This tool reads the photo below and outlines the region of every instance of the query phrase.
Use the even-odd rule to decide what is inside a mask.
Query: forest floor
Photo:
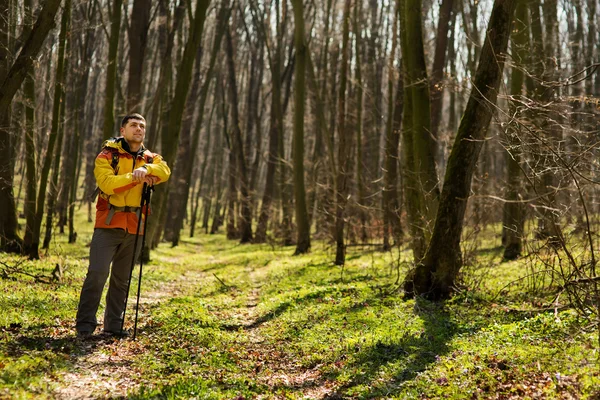
[[[79,292],[86,270],[90,230],[81,230],[78,244],[67,244],[60,234],[42,260],[33,262],[2,254],[0,262],[0,399],[36,398],[77,399],[115,398],[246,399],[327,399],[414,398],[559,399],[600,398],[600,374],[597,333],[585,331],[586,321],[559,301],[548,305],[540,293],[540,284],[521,279],[530,272],[524,261],[502,262],[496,235],[480,241],[462,275],[463,289],[450,300],[438,304],[421,299],[404,299],[400,284],[407,270],[408,251],[379,252],[370,247],[351,247],[345,267],[333,266],[334,248],[318,241],[308,255],[292,256],[294,248],[264,244],[240,245],[217,234],[184,239],[178,247],[161,244],[144,270],[137,338],[119,340],[98,334],[87,340],[77,339],[73,327]],[[132,329],[137,287],[132,286],[125,327]],[[60,282],[49,279],[57,263],[63,271]]]

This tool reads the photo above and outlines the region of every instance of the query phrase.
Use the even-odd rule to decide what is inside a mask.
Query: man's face
[[[139,144],[143,143],[146,128],[145,121],[137,119],[129,119],[124,127],[121,127],[120,130],[121,135],[125,138],[128,143],[135,143]]]

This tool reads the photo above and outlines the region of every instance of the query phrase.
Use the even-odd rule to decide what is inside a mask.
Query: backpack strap
[[[111,167],[113,170],[115,175],[117,175],[119,170],[119,165],[118,167],[119,159],[119,151],[116,149],[108,148],[108,149],[111,153]],[[97,185],[95,189],[92,193],[90,197],[90,202],[94,202],[96,198],[101,192],[101,191]]]
[[[152,164],[154,159],[154,154],[148,150],[145,150],[144,153],[144,158],[146,163],[148,164]]]
[[[114,171],[115,175],[119,174],[118,173],[119,167],[118,168],[119,158],[119,152],[118,150],[114,150],[113,152],[112,150],[112,155],[111,166]]]

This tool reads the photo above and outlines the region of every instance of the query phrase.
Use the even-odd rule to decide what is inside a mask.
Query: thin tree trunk
[[[507,169],[507,201],[504,206],[502,242],[505,248],[503,257],[507,260],[514,260],[520,256],[522,249],[522,242],[524,230],[524,206],[519,202],[521,190],[521,173],[520,162],[521,158],[520,131],[519,126],[512,126],[508,133],[507,143],[508,147],[505,157]],[[529,26],[527,16],[527,6],[524,0],[518,0],[515,15],[515,26],[512,33],[512,50],[517,63],[523,63],[526,59],[528,40],[528,32]],[[511,95],[514,99],[510,104],[509,115],[514,115],[519,99],[522,94],[524,79],[524,74],[521,65],[517,64],[517,66],[512,68],[511,85],[510,89]]]
[[[338,121],[337,125],[338,129],[338,165],[336,185],[336,194],[335,199],[336,203],[335,214],[335,232],[336,250],[335,265],[343,265],[345,262],[345,252],[346,250],[344,240],[345,215],[347,200],[347,196],[349,189],[349,163],[350,157],[348,153],[351,146],[351,138],[346,130],[346,98],[347,76],[349,57],[349,44],[350,0],[345,0],[343,16],[342,51],[342,58],[340,72],[340,88],[338,98]]]
[[[361,242],[365,242],[369,239],[366,228],[367,224],[367,214],[364,208],[367,202],[365,189],[364,178],[363,149],[362,145],[363,137],[363,99],[364,95],[362,73],[362,59],[361,55],[362,49],[362,10],[363,12],[362,0],[356,0],[354,11],[353,23],[353,27],[355,38],[355,60],[356,64],[355,68],[357,113],[356,130],[356,179],[358,200]]]
[[[59,59],[57,67],[57,72],[55,90],[55,101],[61,103],[55,109],[57,113],[53,115],[53,128],[58,129],[50,133],[56,135],[56,147],[54,150],[54,160],[52,161],[53,152],[49,150],[46,154],[46,161],[51,161],[53,166],[53,171],[48,194],[48,205],[46,213],[46,231],[42,248],[47,249],[50,243],[52,232],[53,222],[52,224],[58,193],[58,183],[62,150],[62,145],[64,134],[64,121],[66,113],[66,101],[65,80],[66,76],[65,59],[65,54],[70,54],[70,46],[71,40],[67,38],[67,34],[70,30],[71,10],[71,0],[65,0],[65,5],[63,12],[61,23],[61,33],[59,39]],[[39,218],[38,222],[41,229],[41,222],[43,215],[43,203],[38,203],[37,214]],[[55,115],[57,118],[56,126],[54,120]],[[41,233],[37,229],[36,233]]]
[[[244,153],[242,133],[240,127],[240,120],[238,110],[238,96],[235,72],[235,65],[233,44],[230,30],[228,29],[226,34],[227,63],[229,75],[229,80],[228,85],[231,104],[232,128],[232,149],[237,159],[237,167],[240,180],[241,209],[240,228],[240,243],[248,243],[252,241],[252,228],[251,230],[252,217],[251,206],[252,202],[249,187],[248,168]]]
[[[35,91],[35,68],[32,66],[31,70],[25,79],[24,88],[24,94],[26,99],[25,114],[25,147],[26,169],[27,184],[26,197],[24,207],[26,218],[26,225],[23,246],[23,254],[30,254],[33,236],[35,228],[36,204],[37,192],[36,165],[35,128],[36,130],[35,117],[35,106],[36,102]],[[33,7],[32,0],[25,0],[24,21],[24,28],[23,35],[27,36],[32,32],[30,27],[33,23]]]
[[[121,12],[123,0],[112,0],[111,25],[109,41],[108,59],[105,94],[104,108],[103,139],[106,140],[115,135],[115,124],[114,105],[117,80],[117,59],[119,43],[121,22]]]
[[[305,103],[306,59],[308,50],[305,37],[304,8],[301,0],[292,0],[295,24],[295,45],[296,53],[295,76],[295,96],[294,103],[295,107],[294,120],[293,153],[294,194],[295,202],[295,209],[297,232],[297,238],[295,255],[307,253],[310,249],[310,228],[306,203],[306,196],[304,178],[304,119]]]
[[[398,2],[396,2],[396,9],[394,13],[394,18],[392,30],[392,44],[388,68],[388,110],[385,142],[383,196],[383,247],[384,251],[390,250],[391,246],[389,238],[391,231],[394,238],[394,242],[398,243],[399,239],[397,235],[399,222],[398,212],[399,208],[398,200],[397,181],[398,147],[400,134],[394,123],[396,119],[395,113],[394,84],[396,81],[393,64],[397,45],[398,17],[399,12],[398,8]]]
[[[130,26],[128,34],[129,40],[129,67],[127,89],[127,100],[126,104],[127,112],[140,112],[142,100],[142,78],[144,75],[144,65],[147,42],[148,32],[152,2],[151,0],[134,0],[130,22]]]
[[[440,6],[436,38],[436,45],[430,83],[431,107],[431,134],[435,140],[435,146],[434,154],[439,155],[440,152],[439,148],[441,143],[439,131],[443,106],[444,92],[443,74],[446,63],[446,58],[448,43],[448,36],[454,0],[443,0]]]

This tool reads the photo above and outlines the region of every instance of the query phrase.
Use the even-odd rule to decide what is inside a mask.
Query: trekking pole
[[[146,231],[148,220],[150,202],[151,198],[151,194],[155,187],[145,185],[144,188],[143,197],[145,197],[145,211],[144,226],[142,238],[142,253],[145,245]],[[140,259],[140,269],[139,273],[138,286],[135,317],[133,339],[134,341],[136,338],[137,328],[138,316],[142,278],[143,256]],[[144,211],[142,208],[142,212]]]
[[[135,266],[137,247],[139,235],[140,228],[142,221],[141,215],[144,206],[145,198],[145,194],[147,186],[148,184],[144,183],[141,199],[140,208],[140,213],[136,230],[136,235],[134,243],[134,249],[131,264],[127,287],[122,318],[120,330],[120,335],[123,336],[123,330],[128,299],[132,277],[133,271]],[[144,228],[144,235],[145,233],[145,226]]]

